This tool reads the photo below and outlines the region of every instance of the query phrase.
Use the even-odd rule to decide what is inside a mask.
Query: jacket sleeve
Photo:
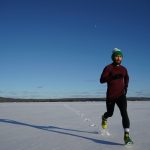
[[[129,81],[129,77],[127,69],[126,72],[124,79],[124,84],[125,88],[124,86],[125,92],[126,95],[127,93],[128,85]]]
[[[129,79],[128,71],[126,69],[126,74],[124,78],[125,86],[126,87],[128,87]]]
[[[110,78],[110,69],[106,66],[103,71],[100,78],[100,83],[104,83],[109,82]]]

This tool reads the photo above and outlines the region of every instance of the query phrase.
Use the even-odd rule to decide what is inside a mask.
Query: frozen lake
[[[59,102],[43,103],[0,103],[0,150],[66,150],[107,150],[123,150],[128,149],[124,146],[123,137],[123,133],[121,117],[119,111],[116,105],[115,111],[113,117],[108,120],[108,124],[110,136],[102,136],[99,132],[100,130],[101,116],[105,111],[105,102]],[[149,150],[150,144],[150,118],[149,120],[150,112],[150,102],[134,101],[135,102],[128,101],[128,111],[131,124],[130,134],[135,144],[129,148],[135,150]]]

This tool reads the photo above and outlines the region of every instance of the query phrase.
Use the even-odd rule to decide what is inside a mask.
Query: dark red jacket
[[[129,78],[127,70],[124,66],[121,65],[117,66],[112,63],[112,64],[107,65],[104,69],[101,75],[100,79],[100,83],[107,83],[107,99],[116,99],[121,96],[121,95],[126,94],[129,80]]]

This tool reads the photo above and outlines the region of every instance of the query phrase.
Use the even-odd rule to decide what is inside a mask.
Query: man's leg
[[[107,113],[106,111],[102,117],[102,123],[101,124],[103,129],[106,129],[107,127],[107,118],[112,116],[114,111],[115,102],[113,100],[112,102],[107,100],[106,99],[106,103]]]
[[[123,95],[120,97],[119,98],[116,102],[117,106],[118,106],[122,117],[122,121],[123,127],[128,133],[129,131],[130,123],[127,111],[127,101],[126,96]]]
[[[133,142],[130,137],[129,135],[129,131],[130,123],[127,111],[127,102],[126,95],[125,97],[124,95],[120,97],[117,102],[116,102],[120,110],[120,111],[122,118],[122,122],[124,130],[124,140],[125,144],[133,144]]]
[[[109,116],[110,118],[113,114],[115,105],[115,101],[111,100],[113,101],[109,100],[106,100],[106,107],[107,111],[106,111],[103,116],[106,120]]]

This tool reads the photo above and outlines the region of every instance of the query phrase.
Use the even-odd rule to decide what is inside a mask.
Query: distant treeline
[[[104,101],[107,99],[103,98],[68,98],[52,99],[30,99],[14,98],[10,98],[0,97],[0,102],[78,102],[93,101]],[[128,97],[128,99],[127,97],[128,101],[150,101],[150,98],[144,97]]]

